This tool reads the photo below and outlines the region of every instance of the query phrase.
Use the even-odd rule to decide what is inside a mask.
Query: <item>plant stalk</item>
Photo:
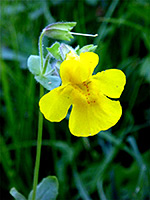
[[[40,160],[41,153],[42,139],[43,122],[43,116],[39,110],[39,115],[38,128],[38,132],[37,145],[36,156],[35,167],[34,172],[33,187],[33,191],[32,200],[35,200],[36,198],[36,192],[38,181],[39,174]],[[44,92],[44,89],[42,85],[40,85],[40,97],[43,96]]]
[[[44,67],[43,62],[43,43],[42,42],[45,31],[45,30],[44,28],[39,38],[39,50],[40,60],[40,64],[41,70],[42,72]]]
[[[38,136],[37,141],[36,158],[34,172],[33,185],[33,189],[32,200],[35,200],[36,198],[36,193],[38,181],[39,174],[40,160],[41,153],[42,139],[43,122],[43,116],[41,112],[39,111],[38,128]],[[42,40],[44,35],[44,31],[43,30],[39,38],[39,51],[41,66],[41,72],[43,69],[43,53]],[[40,99],[44,94],[44,89],[42,85],[40,85]]]

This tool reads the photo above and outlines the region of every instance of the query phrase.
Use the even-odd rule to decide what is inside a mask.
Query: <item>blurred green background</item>
[[[112,0],[114,1],[98,0],[77,0],[18,1],[8,1],[2,0],[0,3],[1,8],[0,13],[0,123],[0,194],[1,200],[6,200],[13,199],[9,194],[10,187],[15,187],[26,196],[32,188],[32,183],[36,151],[36,143],[38,118],[39,84],[34,80],[33,75],[27,70],[27,59],[30,54],[38,55],[38,38],[43,28],[48,24],[59,21],[76,21],[77,24],[73,31],[85,33],[100,34],[96,39],[78,36],[73,39],[69,44],[75,47],[79,44],[81,46],[93,43],[98,46],[96,52],[100,57],[100,62],[96,71],[112,68],[118,68],[124,71],[128,80],[120,100],[123,108],[123,113],[119,122],[112,128],[95,136],[87,138],[78,138],[71,135],[68,128],[68,121],[66,119],[59,123],[50,123],[44,119],[43,141],[40,168],[39,181],[43,178],[49,175],[56,175],[59,182],[59,192],[58,199],[63,200],[92,200],[150,200],[150,141],[149,137],[150,119],[150,1],[146,0],[126,1]],[[45,38],[44,41],[45,46],[49,46],[55,41]]]

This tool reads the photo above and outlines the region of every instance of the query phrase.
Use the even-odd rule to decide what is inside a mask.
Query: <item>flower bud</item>
[[[43,30],[45,35],[53,39],[60,40],[65,40],[69,41],[74,37],[70,34],[72,33],[70,32],[76,24],[76,22],[56,22],[58,23],[54,23],[49,25]]]

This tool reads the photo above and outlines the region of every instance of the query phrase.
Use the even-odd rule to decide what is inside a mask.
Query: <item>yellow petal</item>
[[[46,119],[52,122],[58,122],[65,118],[67,114],[69,108],[71,104],[71,100],[70,97],[72,89],[70,86],[66,87],[62,86],[59,87],[54,89],[45,95],[41,98],[39,103],[40,109],[40,110],[43,114]]]
[[[98,63],[98,55],[92,52],[86,52],[80,54],[80,59],[73,56],[73,59],[71,56],[72,55],[67,56],[67,60],[63,61],[60,67],[60,74],[62,81],[63,84],[71,83],[74,84],[79,84],[87,80],[92,74],[94,69]]]
[[[81,53],[80,56],[80,61],[83,66],[84,66],[85,70],[89,69],[88,70],[89,76],[92,75],[93,72],[99,61],[99,58],[97,54],[92,52],[84,52],[86,53]]]
[[[81,81],[81,77],[79,77],[79,73],[80,65],[79,61],[75,60],[66,60],[62,62],[60,66],[60,75],[62,82],[63,85],[70,83],[74,84],[78,83],[77,84],[81,83],[82,79]]]
[[[69,124],[70,132],[74,135],[80,137],[86,137],[91,136],[96,134],[100,131],[103,131],[108,129],[116,124],[120,118],[122,113],[122,109],[119,101],[113,101],[104,96],[105,95],[99,94],[99,98],[94,102],[89,103],[88,105],[87,102],[82,103],[74,104],[71,112],[69,120]]]
[[[114,98],[119,98],[124,88],[125,82],[126,84],[126,79],[125,75],[121,70],[115,69],[109,69],[96,74],[97,75],[92,76],[92,80],[98,89],[104,94],[109,97]]]

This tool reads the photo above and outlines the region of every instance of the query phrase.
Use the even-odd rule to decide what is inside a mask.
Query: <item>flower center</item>
[[[96,103],[96,99],[94,93],[93,95],[93,91],[91,87],[91,81],[86,81],[81,84],[78,84],[74,85],[74,87],[76,91],[76,99],[80,100],[81,102],[83,99],[84,103],[86,100],[87,104],[91,104]]]

